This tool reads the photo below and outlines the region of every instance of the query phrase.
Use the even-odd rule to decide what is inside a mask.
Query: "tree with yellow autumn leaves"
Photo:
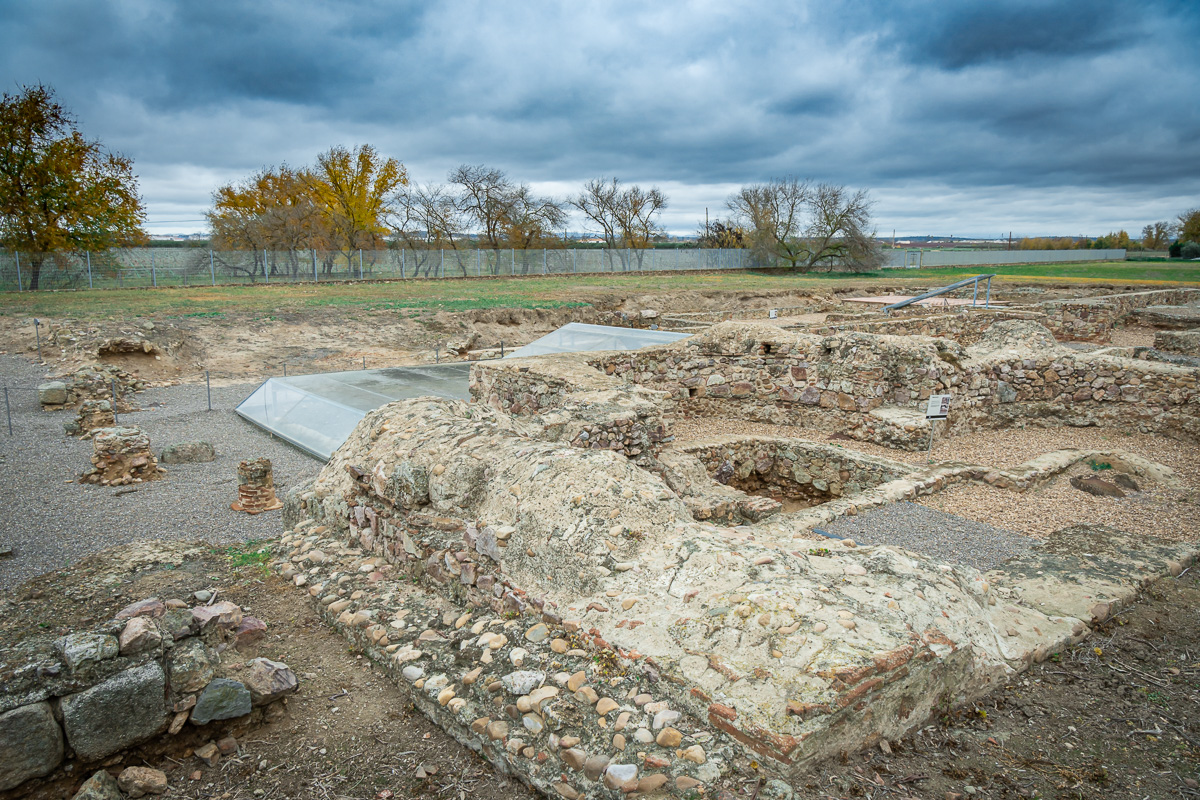
[[[382,248],[398,190],[408,183],[407,171],[395,158],[381,156],[371,145],[362,145],[351,149],[338,145],[318,156],[315,166],[295,169],[286,165],[264,169],[244,181],[219,187],[213,194],[213,208],[206,214],[213,231],[213,245],[219,249],[254,251],[256,269],[260,255],[265,272],[267,251],[281,255],[293,275],[298,271],[301,251],[321,250],[329,260],[334,253],[350,262],[355,251]]]
[[[44,267],[68,253],[144,243],[147,238],[141,228],[145,215],[129,157],[107,152],[98,141],[86,139],[76,127],[75,119],[55,99],[51,89],[41,84],[24,87],[19,94],[0,96],[0,244],[29,256],[29,289],[37,289]]]

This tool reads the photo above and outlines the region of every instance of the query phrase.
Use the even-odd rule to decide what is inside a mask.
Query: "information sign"
[[[927,419],[946,419],[950,407],[951,395],[931,395],[928,401],[925,415]]]

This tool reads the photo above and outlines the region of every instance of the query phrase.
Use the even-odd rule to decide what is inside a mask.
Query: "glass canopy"
[[[234,409],[243,418],[322,460],[328,460],[367,412],[396,400],[430,396],[468,400],[470,361],[445,364],[326,373],[268,379]],[[609,350],[632,350],[685,338],[686,334],[571,323],[505,356],[511,358],[566,352],[587,352]]]

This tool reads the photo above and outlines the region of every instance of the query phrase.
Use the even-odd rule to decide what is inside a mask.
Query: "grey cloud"
[[[306,163],[330,145],[368,142],[403,161],[423,180],[439,180],[457,163],[493,163],[518,180],[573,185],[603,175],[672,186],[671,226],[692,231],[691,219],[722,205],[728,186],[793,173],[875,190],[888,197],[934,185],[1018,217],[1018,209],[1002,201],[1011,186],[1084,218],[1107,219],[1101,202],[1063,205],[1059,191],[1200,196],[1200,108],[1190,101],[1200,69],[1200,14],[1185,2],[954,2],[763,3],[749,9],[702,2],[585,4],[457,2],[234,2],[16,0],[0,5],[0,72],[16,83],[49,81],[80,118],[85,132],[136,159],[152,218],[157,208],[184,209],[190,189],[197,218],[215,184],[279,162]],[[973,212],[961,203],[928,206],[923,213],[968,219]]]

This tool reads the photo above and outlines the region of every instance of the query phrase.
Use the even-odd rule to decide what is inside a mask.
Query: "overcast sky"
[[[8,93],[37,81],[51,85],[88,135],[134,159],[153,233],[200,231],[213,188],[273,164],[305,165],[331,145],[368,142],[404,163],[416,181],[440,181],[459,163],[488,163],[545,192],[567,195],[589,178],[607,176],[664,189],[671,205],[662,220],[673,233],[694,232],[705,211],[720,216],[729,193],[744,184],[793,173],[871,191],[879,234],[1002,235],[1097,234],[1167,218],[1200,204],[1200,2],[1085,0],[1058,2],[673,2],[444,2],[272,0],[3,0],[0,4],[0,76]]]

